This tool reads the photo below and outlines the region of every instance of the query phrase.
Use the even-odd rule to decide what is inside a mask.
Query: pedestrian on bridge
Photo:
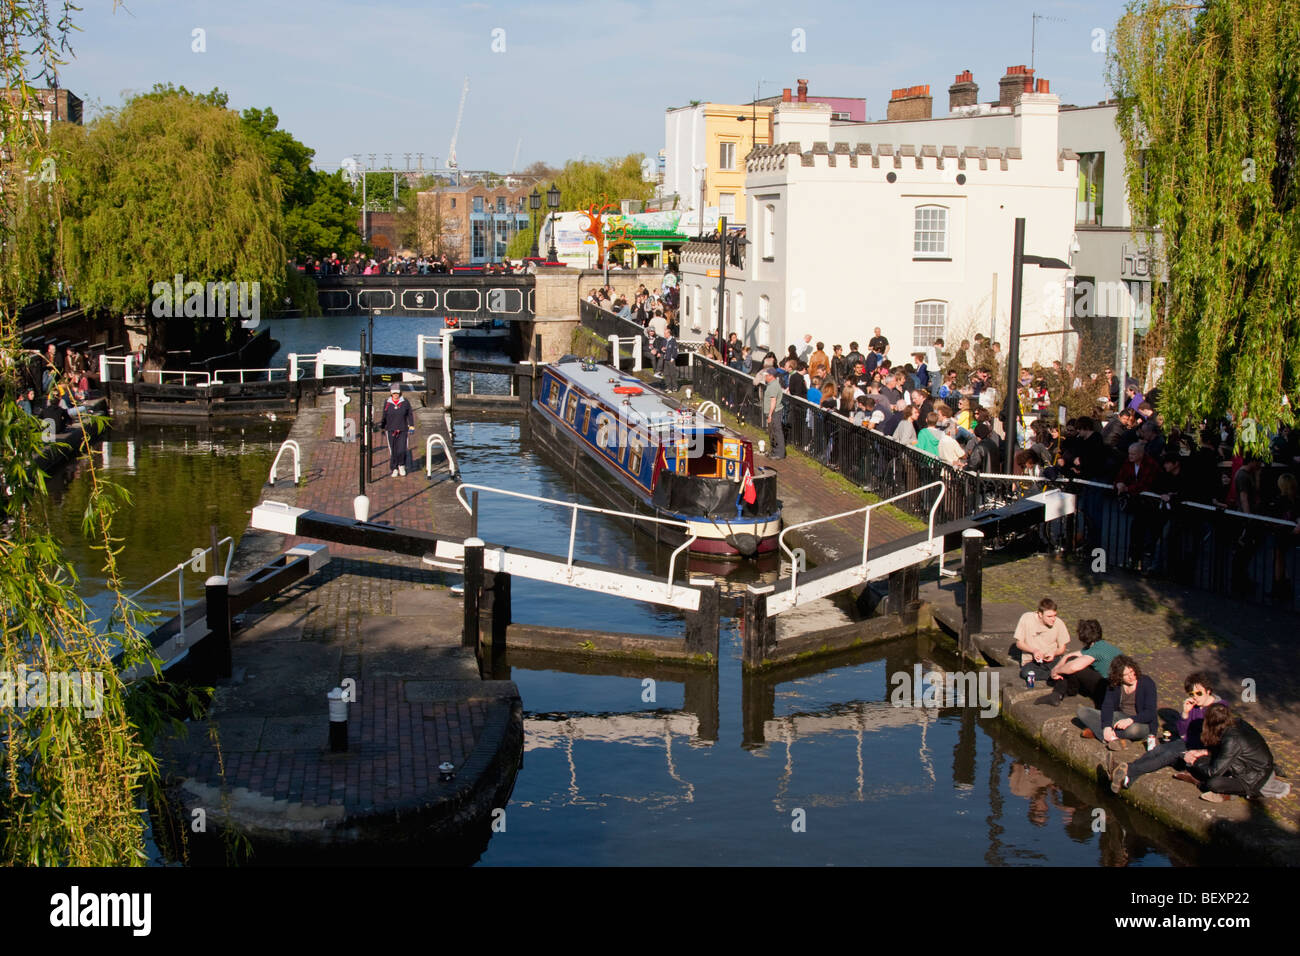
[[[406,466],[408,455],[408,435],[415,431],[413,409],[409,402],[402,397],[400,383],[393,382],[390,389],[390,397],[383,409],[380,426],[385,433],[390,451],[391,477],[406,476]]]

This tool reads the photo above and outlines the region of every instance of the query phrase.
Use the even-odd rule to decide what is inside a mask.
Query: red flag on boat
[[[744,474],[742,495],[745,502],[750,505],[754,504],[756,500],[756,490],[750,472],[747,468]]]

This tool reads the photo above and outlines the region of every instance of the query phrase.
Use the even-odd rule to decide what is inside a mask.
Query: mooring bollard
[[[471,537],[464,541],[464,607],[462,647],[477,649],[480,631],[480,610],[484,573],[483,567],[484,543],[482,539]]]
[[[229,579],[219,575],[214,575],[206,580],[206,622],[210,633],[208,640],[212,642],[208,652],[204,654],[205,658],[211,660],[215,677],[229,679],[232,674],[231,627],[229,605]]]
[[[335,687],[327,693],[329,720],[329,740],[331,752],[338,753],[347,751],[347,738],[348,702],[341,687]]]
[[[356,520],[360,522],[368,521],[370,502],[369,497],[365,495],[359,495],[354,498],[354,515]]]

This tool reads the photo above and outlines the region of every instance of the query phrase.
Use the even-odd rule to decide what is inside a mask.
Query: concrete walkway
[[[522,748],[522,705],[513,681],[481,681],[473,649],[461,648],[461,601],[447,589],[442,573],[423,567],[417,559],[330,544],[331,561],[320,572],[250,611],[233,640],[234,678],[219,683],[207,720],[193,725],[187,739],[172,741],[165,757],[187,813],[198,807],[252,839],[256,859],[350,848],[437,863],[420,853],[462,836],[508,799]],[[390,478],[387,447],[376,447],[371,521],[465,535],[469,519],[453,498],[454,484],[441,466],[431,482],[423,472],[423,441],[430,428],[442,428],[441,410],[418,410],[416,467],[404,478]],[[304,450],[303,485],[281,480],[263,498],[349,516],[358,482],[358,445],[333,442],[333,406],[303,410],[291,433]],[[356,700],[350,707],[347,753],[329,752],[326,691],[354,681]],[[298,543],[296,539],[250,530],[241,541],[236,563],[246,570]],[[445,761],[456,767],[453,780],[440,781],[438,767]]]

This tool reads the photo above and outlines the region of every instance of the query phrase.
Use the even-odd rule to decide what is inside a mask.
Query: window
[[[517,201],[517,207],[516,211],[521,213],[524,212],[524,205],[525,201],[523,197],[519,197]]]
[[[632,439],[629,447],[628,466],[629,472],[634,476],[639,475],[642,463],[644,447],[639,441]]]
[[[947,255],[947,209],[939,206],[920,206],[915,209],[914,232],[914,257],[943,257]]]
[[[456,198],[451,198],[450,203],[450,208],[454,210],[457,208],[457,202]]]
[[[565,411],[565,419],[571,424],[575,422],[577,406],[578,406],[578,397],[576,393],[570,392],[567,401]]]
[[[734,170],[736,161],[736,144],[733,142],[721,142],[719,152],[719,169],[724,170]]]
[[[832,113],[832,119],[839,121],[850,121],[851,117],[850,113],[846,112],[837,111]]]
[[[702,288],[698,283],[694,287],[695,313],[692,320],[693,328],[698,331],[702,328],[703,312]]]
[[[775,231],[775,220],[776,210],[774,204],[770,203],[764,206],[763,253],[763,258],[769,260],[774,259],[776,246]]]
[[[759,301],[759,312],[755,346],[765,346],[769,344],[770,334],[770,298],[766,295],[761,295]]]
[[[584,408],[582,426],[582,434],[585,436],[589,431],[591,415],[591,406],[588,404],[584,404]]]
[[[913,348],[923,349],[933,344],[934,339],[945,336],[946,325],[947,303],[939,300],[927,300],[914,303],[914,325]]]
[[[742,326],[744,317],[743,306],[743,293],[738,290],[735,294],[733,329],[738,329]]]
[[[734,193],[724,193],[719,193],[720,214],[734,219],[736,211],[736,198]]]
[[[1077,224],[1102,225],[1103,206],[1104,152],[1079,153],[1078,168],[1078,193],[1076,199],[1076,220]]]
[[[473,213],[484,213],[484,198],[481,196],[475,196],[472,200]]]
[[[487,223],[482,220],[474,220],[472,223],[472,240],[471,259],[482,259],[486,257],[487,253],[486,247],[487,243]]]
[[[496,212],[503,215],[506,211],[506,201],[504,197],[498,196],[496,199]]]
[[[560,408],[562,387],[557,380],[551,379],[548,395],[548,403],[554,412],[558,413]]]

